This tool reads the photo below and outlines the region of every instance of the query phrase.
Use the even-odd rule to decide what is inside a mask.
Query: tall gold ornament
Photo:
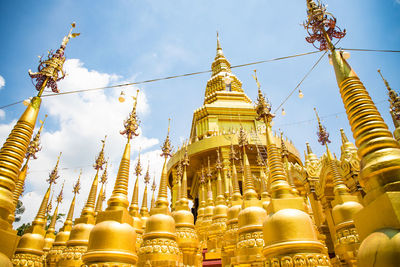
[[[343,176],[344,176],[346,185],[349,189],[351,194],[357,196],[359,203],[363,204],[363,198],[365,194],[359,182],[360,164],[360,160],[357,153],[357,149],[354,144],[350,142],[345,134],[343,129],[340,129],[341,137],[342,141],[340,163],[341,161],[341,168]]]
[[[255,189],[253,177],[251,173],[251,169],[246,151],[246,146],[248,146],[248,139],[247,134],[241,125],[238,138],[239,145],[242,149],[243,161],[243,176],[244,180],[242,181],[243,187],[243,202],[242,209],[238,215],[238,232],[237,255],[237,264],[250,264],[253,266],[264,266],[264,257],[262,252],[264,244],[263,235],[263,221],[266,216],[266,212],[262,207],[261,203],[258,198],[258,195]]]
[[[40,60],[40,64],[38,68],[39,73],[29,73],[32,78],[37,80],[36,87],[39,91],[37,96],[32,98],[30,103],[14,127],[0,151],[0,240],[2,240],[0,247],[0,265],[7,266],[11,265],[10,259],[14,253],[18,241],[18,237],[9,220],[9,215],[14,214],[15,208],[13,201],[13,194],[18,176],[32,136],[33,131],[39,111],[41,102],[41,95],[46,87],[51,87],[54,91],[58,92],[56,82],[62,79],[64,76],[59,77],[59,72],[63,73],[62,68],[65,60],[64,51],[69,39],[80,35],[76,33],[72,33],[72,29],[64,39],[59,49],[54,53],[49,53],[48,57],[45,61]],[[71,28],[75,28],[75,23],[73,23]]]
[[[18,244],[13,260],[12,259],[13,266],[26,266],[26,264],[34,266],[43,266],[43,261],[42,257],[44,254],[43,248],[45,244],[45,239],[44,239],[46,232],[45,228],[47,220],[46,215],[46,209],[48,205],[49,198],[52,185],[56,183],[56,181],[59,177],[58,172],[59,161],[61,156],[61,152],[58,157],[57,162],[54,168],[50,174],[47,180],[49,184],[47,191],[44,196],[37,214],[31,226],[27,231],[21,238]]]
[[[62,228],[60,229],[55,238],[53,245],[50,250],[48,254],[46,259],[47,263],[47,266],[52,267],[56,267],[61,255],[63,251],[66,247],[66,242],[68,241],[72,227],[74,208],[75,206],[76,194],[79,194],[80,186],[80,179],[82,172],[81,172],[77,181],[73,188],[74,197],[71,202],[67,217]]]
[[[299,193],[294,183],[294,180],[291,169],[292,165],[290,164],[288,159],[289,153],[289,152],[285,144],[283,137],[283,133],[281,131],[281,152],[283,164],[288,180],[288,182],[292,190],[293,195],[298,196],[299,194]]]
[[[236,169],[235,160],[238,160],[233,144],[231,144],[230,159],[232,171],[232,189],[229,206],[227,213],[227,230],[224,235],[224,240],[223,249],[221,254],[222,260],[222,265],[226,266],[230,264],[236,264],[236,245],[238,242],[238,216],[242,208],[243,199],[240,190]]]
[[[206,247],[207,237],[205,231],[203,222],[204,220],[204,216],[206,204],[205,187],[204,189],[205,183],[205,178],[204,169],[202,165],[200,178],[199,203],[200,201],[199,206],[197,212],[197,219],[195,225],[197,232],[198,232],[201,248],[202,249]]]
[[[16,207],[18,203],[19,199],[23,192],[24,188],[25,181],[27,173],[29,160],[32,158],[33,159],[37,159],[36,153],[40,151],[41,150],[40,143],[40,135],[43,128],[44,122],[46,120],[47,116],[46,114],[45,117],[43,121],[41,121],[41,125],[38,131],[34,137],[29,144],[26,155],[25,156],[26,160],[24,165],[18,175],[18,176],[13,193],[13,202],[15,206]],[[10,214],[9,218],[9,222],[12,224],[14,222],[15,218],[15,211],[14,209],[14,213]]]
[[[127,197],[128,193],[129,172],[130,162],[130,141],[134,136],[138,136],[139,123],[136,112],[139,89],[137,93],[132,111],[124,123],[124,130],[120,133],[127,136],[127,143],[122,157],[120,163],[117,176],[112,194],[108,201],[108,206],[105,211],[99,212],[96,219],[96,224],[93,228],[90,234],[88,248],[87,252],[82,256],[83,266],[127,266],[135,266],[138,258],[136,252],[136,234],[133,225],[133,220],[128,211],[129,202]]]
[[[345,59],[341,51],[337,51],[331,41],[332,37],[343,37],[344,33],[337,32],[336,20],[331,14],[327,13],[325,7],[311,0],[307,0],[308,18],[305,27],[310,29],[310,36],[307,40],[311,42],[315,41],[314,36],[322,37],[324,45],[319,48],[322,50],[329,49],[331,53],[330,58],[334,68],[337,81],[348,118],[358,150],[358,154],[361,160],[360,183],[366,193],[364,200],[365,207],[354,218],[355,223],[362,241],[358,254],[358,266],[397,266],[400,259],[400,226],[399,205],[400,194],[399,190],[400,178],[400,144],[394,138],[382,118],[364,86],[354,71]],[[375,216],[378,211],[381,216]]]
[[[129,207],[129,212],[133,219],[133,226],[135,230],[137,238],[136,239],[136,250],[138,251],[143,241],[142,239],[143,231],[143,224],[139,210],[139,204],[138,200],[139,196],[139,176],[141,175],[142,171],[141,163],[140,158],[140,152],[139,150],[138,160],[135,169],[136,179],[134,187],[134,191],[133,191],[131,204]]]
[[[45,266],[47,262],[46,258],[52,246],[56,236],[55,233],[55,226],[57,221],[58,211],[59,204],[61,203],[63,199],[63,195],[64,183],[63,184],[59,194],[56,199],[57,204],[52,216],[52,217],[45,236],[45,241],[43,249],[44,253],[43,258],[42,256]]]
[[[177,243],[177,237],[175,229],[175,222],[172,216],[170,215],[167,191],[167,160],[170,155],[171,157],[171,147],[169,135],[170,128],[168,125],[168,133],[166,138],[162,147],[162,156],[164,156],[164,163],[161,175],[159,190],[157,200],[154,207],[151,211],[151,215],[146,222],[146,228],[143,237],[143,242],[139,252],[139,259],[138,266],[180,266],[182,263],[182,254]]]
[[[217,153],[217,159],[215,165],[217,172],[216,187],[216,197],[214,210],[214,214],[212,218],[211,233],[208,239],[212,240],[213,248],[208,248],[209,252],[213,253],[221,259],[221,251],[223,243],[224,238],[223,237],[227,227],[226,225],[228,208],[226,203],[222,186],[223,186],[222,181],[222,174],[221,174],[223,166],[220,157],[220,153],[218,148]]]
[[[257,149],[257,164],[260,168],[261,191],[261,198],[262,206],[267,212],[270,201],[270,194],[269,189],[267,185],[268,184],[267,179],[268,179],[265,173],[265,164],[262,159],[261,154],[258,148]]]
[[[148,165],[146,173],[144,179],[145,187],[143,195],[142,206],[140,210],[140,212],[142,223],[142,227],[143,231],[145,230],[146,222],[149,216],[150,216],[147,205],[148,200],[147,196],[147,192],[148,184],[150,183],[149,164],[148,162]]]
[[[393,133],[394,136],[397,141],[400,142],[400,98],[397,92],[392,89],[387,81],[383,76],[380,70],[378,70],[379,73],[382,79],[383,80],[388,91],[390,106],[390,111],[395,129]]]
[[[107,182],[108,176],[108,159],[105,166],[105,168],[101,177],[100,181],[102,185],[100,189],[96,204],[95,210],[95,214],[97,218],[97,214],[102,211],[103,203],[106,197],[106,190],[105,186]]]
[[[197,233],[195,230],[194,221],[194,217],[189,207],[189,203],[187,195],[187,167],[189,164],[189,159],[187,151],[187,146],[185,146],[185,152],[184,157],[182,161],[183,171],[182,176],[181,191],[179,194],[179,202],[176,206],[176,210],[173,215],[175,222],[176,231],[177,235],[177,241],[178,245],[182,252],[183,258],[183,262],[184,266],[201,266],[201,261],[198,255],[200,245]]]
[[[93,166],[96,171],[89,193],[86,203],[82,210],[81,214],[79,218],[75,219],[74,224],[70,232],[69,239],[66,244],[67,245],[62,254],[58,263],[59,266],[65,267],[80,266],[83,264],[82,257],[83,253],[87,250],[88,246],[89,236],[93,228],[96,221],[95,216],[95,204],[97,192],[98,182],[98,174],[100,169],[103,169],[103,165],[105,164],[104,155],[104,149],[106,137],[102,141],[102,148],[97,157]]]
[[[268,165],[270,173],[271,202],[268,211],[268,215],[264,221],[263,226],[263,231],[265,244],[263,252],[266,260],[266,266],[287,265],[297,265],[306,264],[309,266],[330,266],[326,248],[318,239],[317,233],[313,223],[309,215],[304,210],[304,203],[302,198],[293,195],[290,186],[287,182],[280,154],[272,136],[271,123],[274,116],[271,112],[270,104],[266,101],[262,93],[256,76],[254,76],[258,86],[258,99],[256,109],[259,120],[263,120],[266,126],[266,138],[268,157]]]
[[[207,175],[207,197],[206,206],[204,212],[203,222],[203,226],[205,230],[207,246],[207,250],[210,251],[214,251],[215,249],[215,245],[214,240],[210,239],[210,234],[209,229],[211,228],[213,215],[214,215],[214,206],[213,193],[211,183],[212,175],[210,165],[210,160],[208,156],[208,167],[206,177]]]
[[[155,178],[155,174],[153,180],[153,181],[151,189],[152,193],[151,204],[151,211],[155,206],[155,193],[156,187]]]
[[[331,202],[332,210],[332,216],[334,227],[330,232],[335,232],[334,247],[338,260],[347,266],[357,266],[356,258],[359,245],[360,245],[357,231],[354,225],[353,216],[364,207],[356,201],[358,201],[357,197],[350,195],[349,190],[345,184],[342,176],[339,170],[337,162],[333,157],[328,147],[328,142],[330,144],[329,135],[325,128],[322,124],[315,108],[315,110],[318,122],[318,133],[319,141],[321,144],[326,146],[327,162],[332,176],[334,198]]]

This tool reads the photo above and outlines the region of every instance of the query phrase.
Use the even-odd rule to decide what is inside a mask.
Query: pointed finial
[[[65,181],[65,179],[62,185],[61,189],[58,196],[57,195],[56,201],[58,204],[62,202],[63,198],[63,192]]]
[[[163,153],[160,155],[163,156],[166,158],[169,156],[171,156],[172,146],[171,146],[169,134],[170,134],[170,121],[171,119],[169,117],[168,122],[168,130],[166,138],[162,147],[161,148]]]
[[[237,155],[236,157],[236,152],[234,148],[233,143],[231,143],[231,149],[229,155],[230,156],[230,160],[233,162],[234,160],[238,160]]]
[[[240,125],[240,128],[238,136],[238,140],[239,146],[243,148],[244,147],[248,145],[248,141],[247,134],[243,127],[243,125]]]
[[[266,100],[261,90],[261,87],[257,77],[256,70],[254,70],[254,74],[253,77],[255,80],[257,84],[258,90],[258,94],[256,106],[255,108],[258,115],[257,121],[263,119],[265,123],[271,123],[273,118],[276,116],[271,112],[271,107],[270,103]]]
[[[146,187],[150,182],[150,178],[151,180],[149,172],[149,162],[148,160],[148,164],[146,173],[144,179],[144,183],[145,181]]]
[[[257,165],[262,167],[264,166],[264,162],[261,156],[261,154],[258,148],[258,146],[256,146],[257,152],[257,157],[256,159]]]
[[[333,38],[342,39],[346,34],[346,30],[341,30],[336,24],[336,18],[330,13],[326,11],[326,7],[319,0],[317,5],[313,0],[307,0],[307,14],[308,16],[307,21],[303,23],[304,28],[307,29],[309,35],[306,39],[306,41],[313,44],[313,46],[321,51],[329,49],[331,50],[335,48],[332,42]],[[314,42],[319,42],[319,48]]]
[[[387,81],[383,76],[380,69],[378,69],[378,71],[387,88],[389,97],[390,106],[390,110],[394,116],[397,120],[400,120],[400,98],[397,92],[392,89]]]
[[[208,157],[208,163],[207,176],[208,180],[210,180],[212,176],[212,174],[210,164],[210,157]]]
[[[219,35],[218,30],[217,33],[217,57],[218,55],[223,56],[223,52],[222,48],[220,44]]]
[[[350,141],[348,139],[344,132],[343,128],[340,128],[341,137],[342,141],[342,144],[344,144]]]
[[[50,198],[46,207],[46,216],[49,215],[52,209],[52,201],[54,194],[54,188],[51,193],[51,194]]]
[[[138,131],[140,122],[138,119],[136,112],[138,97],[139,90],[137,90],[137,92],[136,97],[132,97],[134,98],[134,104],[132,110],[129,115],[127,119],[124,122],[124,130],[119,133],[122,135],[126,135],[128,139],[128,141],[134,137],[139,135]]]
[[[27,152],[25,156],[27,159],[30,158],[37,159],[36,153],[42,149],[40,145],[40,135],[43,128],[44,123],[48,115],[46,114],[44,119],[42,120],[44,121],[40,121],[41,125],[38,131],[35,136],[30,143],[28,147]]]
[[[154,192],[156,189],[155,175],[154,173],[153,183],[152,184],[151,190]]]
[[[220,156],[219,147],[217,150],[217,158],[215,167],[217,170],[221,170],[223,167],[223,165],[221,161]]]
[[[329,139],[329,134],[326,130],[326,129],[322,124],[318,115],[316,108],[314,108],[315,113],[317,118],[318,124],[318,129],[319,131],[317,133],[319,140],[318,138],[318,142],[322,144],[323,145],[325,145],[332,142]]]
[[[103,185],[107,182],[108,176],[108,163],[109,159],[108,158],[106,162],[105,163],[105,165],[106,163],[105,168],[101,177],[101,182]]]
[[[65,74],[63,70],[63,65],[65,61],[64,51],[66,46],[70,39],[80,35],[79,33],[72,33],[73,28],[75,28],[75,22],[71,24],[72,27],[67,36],[64,37],[60,48],[55,51],[57,52],[49,51],[47,59],[43,59],[40,57],[39,61],[38,72],[33,73],[30,69],[28,72],[32,80],[35,79],[35,88],[39,91],[37,96],[40,97],[46,87],[51,89],[54,93],[59,93],[57,86],[57,82],[65,77]]]
[[[189,164],[189,159],[188,155],[187,144],[185,144],[185,150],[184,155],[182,161],[182,165],[184,166],[188,166]]]
[[[102,170],[105,163],[104,156],[104,151],[105,143],[107,136],[106,134],[104,140],[101,140],[102,144],[102,148],[95,161],[95,164],[93,165],[94,169],[98,170],[100,169]]]
[[[82,173],[82,170],[80,170],[80,173],[77,181],[73,187],[73,191],[74,195],[79,194],[80,188],[81,188],[80,181]]]
[[[141,165],[140,156],[141,148],[139,148],[138,160],[135,168],[135,173],[138,178],[142,173],[142,169]]]
[[[54,183],[55,185],[56,183],[56,181],[59,177],[58,173],[58,169],[60,158],[62,153],[61,151],[58,157],[56,165],[50,174],[48,179],[46,180],[50,185]]]
[[[284,132],[280,131],[281,145],[281,150],[282,158],[287,158],[289,156],[289,152],[285,144],[283,137],[283,133]]]
[[[306,141],[307,154],[312,154],[313,152],[309,143],[307,142]]]

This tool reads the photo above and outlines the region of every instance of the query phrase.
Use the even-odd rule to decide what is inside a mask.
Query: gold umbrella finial
[[[98,155],[95,161],[95,164],[93,165],[94,169],[99,170],[99,169],[103,170],[103,165],[105,164],[104,153],[105,142],[107,137],[107,135],[106,134],[103,140],[101,140],[102,144],[102,146],[101,150]]]
[[[317,118],[318,124],[318,130],[317,134],[319,139],[318,138],[318,142],[322,144],[322,145],[326,145],[331,142],[329,139],[329,134],[326,130],[326,127],[323,126],[317,112],[316,108],[314,108],[315,113]]]
[[[76,37],[80,35],[80,33],[72,33],[72,31],[75,27],[75,22],[70,25],[72,26],[67,36],[63,38],[60,48],[53,52],[53,50],[48,51],[48,55],[47,59],[43,59],[43,57],[39,57],[39,61],[38,72],[33,73],[30,69],[28,72],[32,80],[35,79],[35,87],[38,92],[38,97],[40,97],[46,87],[50,88],[55,93],[59,93],[57,82],[61,80],[65,77],[65,73],[63,69],[63,65],[66,59],[64,55],[64,51],[69,40]]]
[[[137,113],[136,108],[137,110],[137,105],[139,89],[137,92],[136,97],[132,97],[134,98],[134,104],[132,110],[129,115],[127,119],[124,122],[124,130],[119,133],[122,135],[126,135],[128,139],[128,141],[134,137],[139,135],[138,129],[139,129],[140,120],[138,120]]]
[[[57,162],[54,168],[50,174],[48,179],[46,180],[50,185],[54,183],[55,185],[56,183],[56,181],[59,177],[58,173],[58,169],[60,158],[62,154],[62,153],[61,151],[57,159]]]
[[[43,127],[45,121],[48,115],[46,114],[44,119],[42,120],[44,121],[40,121],[41,125],[38,131],[35,136],[31,141],[28,147],[27,152],[25,157],[28,159],[29,158],[37,159],[36,153],[40,151],[42,149],[40,145],[40,137]]]

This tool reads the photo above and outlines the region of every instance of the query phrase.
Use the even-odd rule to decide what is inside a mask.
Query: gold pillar
[[[104,153],[105,139],[100,142],[102,142],[102,148],[99,154],[96,159],[94,166],[96,173],[92,183],[86,203],[82,210],[81,214],[79,218],[75,219],[74,224],[70,232],[69,240],[67,241],[66,246],[59,260],[58,265],[62,267],[79,267],[83,264],[82,257],[83,253],[87,250],[88,246],[89,236],[91,231],[94,226],[96,220],[95,217],[95,204],[97,192],[98,182],[98,175],[99,171],[103,166],[105,162],[104,159]]]
[[[366,193],[364,200],[365,207],[353,218],[362,241],[358,254],[358,266],[397,266],[400,259],[400,220],[399,212],[400,186],[400,143],[393,138],[391,134],[364,86],[355,72],[343,57],[343,53],[336,50],[331,41],[332,36],[344,37],[342,33],[327,32],[321,20],[325,20],[327,16],[332,16],[326,13],[325,8],[311,0],[307,0],[308,14],[307,28],[313,28],[311,24],[320,26],[313,29],[311,36],[318,34],[324,37],[323,41],[324,45],[319,49],[329,49],[331,53],[330,59],[333,65],[340,92],[358,150],[358,154],[361,160],[360,183]],[[329,18],[335,23],[336,19]],[[334,30],[336,25],[332,24]],[[379,212],[380,216],[375,215]]]
[[[214,210],[214,214],[212,218],[212,222],[210,238],[215,248],[210,249],[206,255],[206,259],[210,259],[212,258],[217,259],[221,259],[221,251],[223,244],[224,234],[226,230],[227,215],[228,209],[225,199],[223,189],[222,179],[221,174],[223,167],[220,157],[219,148],[217,151],[217,158],[216,162],[215,167],[217,171],[216,188],[216,198]]]
[[[146,229],[143,235],[143,242],[139,252],[139,257],[138,266],[180,266],[182,263],[182,253],[179,248],[177,241],[177,237],[175,227],[175,222],[172,216],[169,214],[167,190],[167,160],[169,155],[170,157],[171,148],[169,136],[169,126],[168,128],[168,134],[166,139],[162,148],[164,158],[164,163],[161,176],[159,190],[157,200],[149,218],[146,223]]]
[[[194,217],[190,210],[188,205],[187,190],[187,167],[189,164],[189,160],[187,150],[187,146],[185,146],[185,152],[184,157],[182,163],[183,167],[183,171],[181,189],[179,196],[178,202],[176,206],[176,210],[173,215],[175,222],[177,238],[177,242],[182,252],[183,256],[183,266],[201,266],[202,254],[199,248],[200,246],[198,236],[194,224]]]
[[[135,230],[136,234],[136,251],[138,251],[142,243],[143,225],[140,214],[139,209],[138,196],[139,198],[139,187],[138,183],[139,181],[139,177],[142,173],[142,169],[140,159],[140,153],[139,151],[138,161],[135,168],[136,179],[134,187],[134,191],[133,191],[131,204],[129,207],[129,214],[132,216],[133,220],[133,226]]]
[[[325,246],[318,240],[318,236],[313,223],[310,217],[304,210],[304,202],[302,198],[294,196],[286,179],[281,157],[277,147],[273,140],[271,126],[271,121],[274,116],[271,112],[271,108],[265,99],[262,93],[256,76],[253,76],[256,80],[258,88],[258,102],[256,108],[259,118],[263,120],[266,126],[266,138],[268,157],[268,165],[270,173],[271,202],[268,211],[268,215],[264,221],[263,226],[263,233],[265,245],[263,251],[267,266],[281,265],[294,265],[307,262],[308,266],[330,266],[329,260]]]
[[[73,189],[74,196],[71,202],[67,217],[62,228],[60,229],[55,238],[53,245],[50,250],[47,256],[46,260],[47,266],[52,267],[56,267],[62,253],[66,246],[66,242],[68,241],[71,229],[72,229],[72,223],[75,204],[76,194],[79,194],[80,186],[80,180],[81,172],[77,182],[74,186]]]
[[[248,140],[247,135],[242,126],[241,125],[238,140],[239,138],[239,144],[243,152],[243,178],[242,182],[243,194],[243,205],[241,210],[238,215],[238,241],[236,249],[237,249],[237,262],[239,265],[244,264],[250,264],[253,266],[263,266],[265,261],[262,251],[264,246],[263,233],[263,221],[267,214],[258,198],[258,194],[256,192],[248,158],[246,151],[246,147],[248,144]]]
[[[130,141],[134,136],[138,136],[138,131],[139,125],[136,112],[137,98],[139,90],[137,92],[132,111],[124,122],[124,130],[120,133],[127,136],[127,142],[120,163],[117,176],[112,194],[108,201],[108,206],[105,211],[99,212],[96,219],[96,224],[93,228],[89,237],[88,248],[82,257],[83,265],[90,266],[136,266],[138,258],[136,252],[136,240],[137,236],[133,227],[133,219],[128,210],[129,201],[128,200],[128,191],[130,160]]]
[[[239,186],[236,168],[235,164],[235,160],[237,160],[236,153],[234,149],[233,144],[231,144],[231,150],[230,154],[232,173],[232,189],[229,206],[227,213],[227,229],[224,235],[224,239],[223,248],[221,255],[222,259],[222,266],[230,266],[230,264],[236,264],[236,245],[238,242],[238,216],[242,208],[243,201]]]

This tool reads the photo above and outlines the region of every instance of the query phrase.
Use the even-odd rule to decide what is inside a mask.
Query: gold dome
[[[137,260],[136,250],[135,252],[136,244],[132,241],[136,240],[136,234],[134,228],[130,225],[126,223],[121,223],[109,220],[110,221],[104,221],[99,223],[94,226],[90,234],[88,248],[88,252],[83,255],[82,259],[86,264],[90,264],[98,262],[122,262],[126,264],[136,264]]]
[[[400,249],[400,231],[396,229],[385,228],[374,232],[365,238],[361,244],[357,255],[358,259],[358,266],[368,267],[371,266],[381,267],[388,266],[398,266],[400,261],[399,253]]]
[[[345,222],[353,221],[354,214],[355,214],[363,208],[363,207],[360,203],[353,201],[347,201],[342,204],[338,204],[332,208],[332,214],[335,225]]]
[[[169,215],[158,213],[160,214],[154,214],[150,216],[147,220],[146,225],[145,235],[149,234],[153,234],[155,232],[160,233],[158,234],[167,233],[175,233],[175,222],[173,218]]]
[[[273,246],[278,242],[294,242],[298,241],[298,240],[302,242],[307,241],[315,241],[318,246],[322,247],[322,244],[318,240],[316,233],[314,229],[313,223],[309,215],[304,212],[297,209],[284,209],[278,211],[275,213],[268,216],[265,220],[263,225],[264,233],[265,248],[268,248],[269,246]]]
[[[266,216],[266,212],[263,208],[255,206],[251,206],[241,210],[238,215],[239,230],[242,226],[252,227],[253,226],[258,226],[263,224],[263,220]]]

